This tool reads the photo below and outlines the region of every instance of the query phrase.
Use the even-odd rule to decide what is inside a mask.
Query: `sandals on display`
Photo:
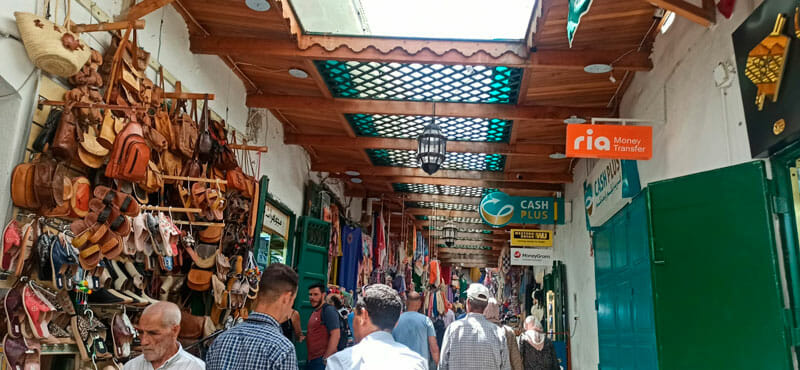
[[[3,340],[3,353],[7,369],[16,370],[38,370],[40,367],[40,356],[41,348],[39,342],[34,340],[29,340],[23,337],[15,338],[6,334]]]
[[[11,220],[4,229],[2,243],[2,248],[0,248],[0,267],[4,270],[9,270],[16,254],[17,254],[21,246],[22,238],[22,233],[19,225],[16,220]]]
[[[27,319],[23,303],[23,285],[17,285],[9,290],[6,295],[4,301],[4,306],[7,318],[8,333],[11,337],[18,338],[23,336],[22,330],[26,325],[26,321]]]
[[[48,324],[56,310],[54,306],[29,284],[26,284],[23,288],[22,297],[26,315],[33,330],[33,336],[40,339],[49,337],[50,335],[48,328]]]

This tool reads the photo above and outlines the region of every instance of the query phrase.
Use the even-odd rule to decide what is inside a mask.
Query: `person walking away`
[[[506,340],[511,368],[513,370],[523,370],[523,366],[521,357],[517,343],[516,336],[512,328],[502,323],[500,319],[500,308],[498,303],[495,298],[490,298],[487,306],[484,312],[484,317],[489,321],[503,329]]]
[[[523,365],[525,370],[560,370],[560,367],[553,343],[547,338],[539,321],[535,316],[528,316],[525,321],[524,325],[526,330],[520,337],[519,344]]]
[[[333,306],[336,310],[339,316],[340,336],[339,341],[337,345],[337,352],[342,350],[350,345],[350,339],[352,331],[351,332],[347,317],[349,313],[342,300],[336,295],[329,295],[329,304]]]
[[[339,315],[334,307],[325,303],[325,297],[326,289],[323,284],[318,283],[310,286],[308,293],[310,303],[314,309],[308,321],[306,339],[308,354],[308,370],[324,370],[326,359],[337,352],[340,336],[340,326]]]
[[[454,320],[455,322],[455,315],[452,308],[452,304],[450,302],[446,302],[445,304],[446,308],[446,313],[445,311],[443,322],[444,320],[445,327],[448,327]]]
[[[141,341],[141,348],[142,354],[124,364],[123,370],[149,370],[153,369],[166,370],[201,370],[206,368],[204,362],[198,358],[184,351],[177,339],[180,331],[181,311],[174,303],[161,301],[150,305],[143,311],[139,321],[139,333]]]
[[[496,325],[488,321],[483,314],[491,297],[491,293],[483,284],[473,283],[467,290],[466,311],[468,312],[464,319],[453,322],[446,330],[441,351],[439,370],[485,370],[489,369],[510,370],[510,365],[507,345],[504,331]]]
[[[401,314],[397,323],[392,332],[394,340],[405,345],[425,359],[426,365],[431,357],[434,364],[438,364],[439,356],[439,349],[432,321],[426,316],[418,312],[422,304],[422,298],[419,293],[413,291],[408,293],[407,298],[407,311]]]
[[[242,370],[259,369],[282,370],[296,370],[298,365],[294,345],[282,333],[280,323],[288,320],[293,313],[292,307],[297,294],[298,274],[291,268],[281,263],[273,263],[264,270],[260,281],[254,309],[245,321],[228,330],[215,339],[207,354],[207,369],[212,370]]]
[[[291,341],[303,342],[305,340],[305,336],[302,335],[302,329],[301,331],[299,312],[294,309],[289,319],[281,324],[281,328],[284,335]]]
[[[354,330],[354,335],[358,344],[335,354],[328,359],[327,370],[427,370],[427,362],[421,356],[404,345],[395,341],[392,335],[392,329],[396,326],[402,310],[402,302],[398,294],[389,285],[375,284],[370,286],[365,290],[364,295],[355,305]]]

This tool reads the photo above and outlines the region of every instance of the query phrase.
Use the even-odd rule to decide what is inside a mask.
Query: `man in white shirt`
[[[177,339],[180,329],[181,313],[179,307],[173,303],[161,301],[148,306],[143,312],[139,322],[139,333],[141,340],[142,354],[138,356],[124,365],[124,370],[205,370],[205,364],[202,360],[184,351]]]
[[[335,354],[327,359],[327,370],[427,370],[427,361],[418,354],[402,344],[396,342],[393,338],[391,333],[397,322],[402,310],[402,301],[396,292],[387,285],[375,284],[366,288],[363,295],[354,308],[353,334],[358,344]]]

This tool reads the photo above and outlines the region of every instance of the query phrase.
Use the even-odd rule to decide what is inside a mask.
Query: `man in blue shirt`
[[[434,363],[438,364],[439,360],[439,350],[434,327],[430,319],[426,316],[418,312],[422,304],[421,295],[416,292],[409,292],[407,299],[407,312],[401,314],[396,326],[392,331],[392,335],[396,341],[405,345],[428,361],[432,357]]]
[[[292,307],[297,293],[298,275],[288,266],[278,263],[273,263],[266,268],[261,277],[255,309],[244,322],[226,331],[215,340],[208,352],[206,368],[210,370],[243,370],[258,369],[281,370],[296,370],[298,366],[294,346],[282,333],[280,323],[288,320],[293,311]]]

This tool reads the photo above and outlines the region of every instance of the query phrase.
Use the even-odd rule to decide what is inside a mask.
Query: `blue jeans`
[[[314,359],[309,361],[306,368],[308,370],[325,370],[325,364],[323,363],[323,359],[321,356],[320,358]]]

